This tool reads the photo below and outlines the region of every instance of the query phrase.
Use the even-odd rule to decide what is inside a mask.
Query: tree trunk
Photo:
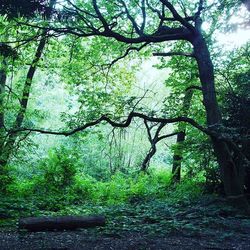
[[[7,64],[6,60],[7,60],[4,56],[1,61],[0,74],[0,165],[2,165],[3,159],[4,161],[3,156],[1,153],[4,146],[5,141],[6,137],[4,126],[4,102],[5,88],[7,76],[6,69],[7,71]]]
[[[207,124],[210,129],[215,129],[222,125],[222,117],[218,106],[215,89],[214,78],[214,72],[213,65],[211,60],[209,51],[205,41],[201,34],[197,30],[197,33],[191,41],[193,45],[195,57],[198,65],[200,81],[201,81],[203,97],[203,103],[205,107],[206,111],[207,120]],[[244,187],[244,183],[241,182],[241,176],[244,171],[241,170],[243,166],[237,167],[234,161],[229,147],[227,143],[217,138],[213,137],[210,139],[212,140],[213,148],[219,164],[221,172],[221,177],[224,185],[224,189],[227,197],[235,201],[234,203],[239,205],[249,210],[249,207],[243,191]]]
[[[151,159],[155,154],[157,150],[156,145],[156,144],[163,138],[159,137],[159,135],[161,131],[164,127],[167,124],[161,123],[160,123],[155,132],[154,136],[152,136],[152,132],[150,131],[155,127],[153,126],[149,126],[146,120],[144,120],[144,122],[147,132],[149,141],[151,145],[150,149],[147,154],[142,163],[141,171],[146,172],[147,170]]]
[[[155,155],[156,151],[156,141],[155,143],[151,143],[151,147],[149,151],[144,159],[142,163],[141,171],[146,172],[148,168],[151,158]]]
[[[15,121],[14,128],[15,129],[16,129],[20,128],[23,122],[24,118],[27,108],[32,82],[33,82],[33,78],[37,68],[37,64],[41,57],[44,48],[46,43],[46,33],[45,31],[39,43],[36,51],[35,56],[28,71],[26,79],[23,90],[22,97],[20,103],[20,108]],[[6,165],[13,150],[14,145],[19,134],[15,133],[11,133],[7,138],[2,148],[1,153],[1,160],[0,164],[2,168]]]
[[[31,87],[35,73],[37,69],[37,65],[41,57],[46,44],[47,38],[47,30],[44,30],[41,35],[41,39],[38,44],[34,57],[28,71],[25,82],[20,103],[20,108],[18,113],[17,114],[15,122],[13,128],[15,129],[19,129],[22,125],[24,119],[28,104]],[[7,164],[10,157],[13,151],[14,145],[18,136],[19,136],[18,133],[10,133],[9,135],[5,135],[5,140],[1,148],[0,149],[1,158],[0,165],[2,168]],[[49,19],[51,16],[52,12],[52,8],[55,4],[57,0],[50,0],[50,4],[49,5],[50,9],[50,13],[48,13],[47,18]]]
[[[179,131],[177,135],[176,143],[174,151],[173,159],[172,172],[172,179],[173,183],[177,183],[180,182],[181,176],[181,163],[183,158],[182,155],[182,146],[185,140],[185,135],[186,135],[185,131]]]
[[[181,163],[183,158],[182,155],[182,147],[185,140],[186,134],[186,123],[180,123],[178,126],[178,131],[179,131],[177,135],[176,143],[174,151],[173,161],[172,172],[172,179],[174,183],[176,183],[180,181],[181,177]],[[187,116],[188,112],[190,108],[192,98],[193,94],[193,90],[192,89],[188,89],[185,93],[182,110],[183,116]]]
[[[7,76],[6,77],[7,64],[6,59],[4,56],[1,61],[0,70],[0,128],[1,130],[4,126],[4,100],[5,88]]]

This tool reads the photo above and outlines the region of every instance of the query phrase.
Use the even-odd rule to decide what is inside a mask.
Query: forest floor
[[[120,205],[93,207],[93,210],[106,216],[107,222],[106,226],[101,228],[87,229],[72,231],[54,232],[38,232],[34,233],[22,231],[18,231],[14,224],[10,226],[3,226],[0,230],[0,250],[13,250],[17,249],[21,250],[40,249],[87,249],[129,249],[133,250],[148,249],[244,249],[250,249],[250,217],[245,216],[234,209],[226,205],[224,201],[220,200],[203,198],[194,203],[179,204],[173,205],[160,200],[146,201]],[[86,209],[79,205],[75,205],[63,212],[68,215],[70,210],[75,214],[82,214]]]

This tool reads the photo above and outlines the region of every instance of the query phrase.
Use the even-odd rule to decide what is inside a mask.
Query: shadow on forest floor
[[[82,215],[90,213],[96,213],[105,215],[107,220],[107,225],[102,228],[86,229],[73,231],[53,232],[40,232],[32,233],[17,230],[13,224],[9,227],[2,227],[0,234],[0,249],[87,249],[175,249],[250,249],[250,218],[240,214],[234,209],[230,207],[222,200],[209,197],[204,198],[194,203],[187,203],[175,205],[166,203],[164,200],[156,200],[144,202],[132,202],[128,204],[108,206],[99,206],[81,205],[68,207],[56,214],[75,214]]]

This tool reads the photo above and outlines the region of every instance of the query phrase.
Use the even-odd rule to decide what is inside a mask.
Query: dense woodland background
[[[204,1],[131,0],[127,1],[50,0],[10,1],[1,0],[0,5],[0,186],[1,195],[0,218],[2,226],[12,225],[17,218],[28,216],[104,213],[112,215],[121,213],[124,208],[127,212],[127,224],[131,223],[129,213],[136,205],[148,222],[157,221],[164,210],[164,204],[169,204],[175,212],[173,205],[196,204],[201,198],[205,203],[223,196],[242,213],[249,213],[250,171],[250,86],[249,1],[214,0]],[[163,222],[165,228],[180,226],[173,223],[166,226]],[[157,233],[157,227],[151,226],[151,230]],[[114,223],[110,228],[120,227]]]

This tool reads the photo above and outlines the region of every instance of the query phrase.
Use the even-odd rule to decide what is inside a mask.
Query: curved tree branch
[[[66,131],[53,131],[41,129],[31,128],[25,128],[25,127],[18,129],[5,129],[10,133],[16,133],[26,131],[36,132],[44,134],[59,135],[69,136],[101,123],[101,122],[105,122],[109,124],[114,127],[124,128],[129,126],[134,118],[140,118],[146,120],[146,121],[162,123],[164,124],[180,122],[186,122],[198,129],[206,134],[211,136],[216,137],[218,136],[216,132],[212,130],[210,130],[204,127],[199,124],[194,120],[191,118],[186,117],[166,118],[160,118],[148,116],[145,114],[140,113],[136,112],[131,112],[128,116],[125,121],[121,122],[111,120],[108,116],[104,115],[100,117],[100,118],[94,121],[87,123],[72,130]]]

